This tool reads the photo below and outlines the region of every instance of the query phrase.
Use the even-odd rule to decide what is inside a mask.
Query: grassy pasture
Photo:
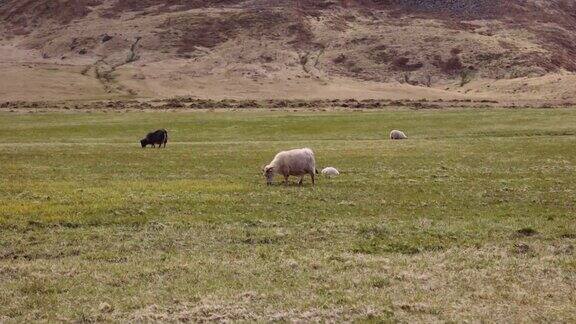
[[[102,320],[242,320],[503,321],[576,321],[576,109],[514,110],[467,110],[348,112],[167,112],[0,114],[0,320],[57,320],[95,321]],[[343,175],[331,180],[321,178],[314,189],[306,178],[304,187],[267,186],[259,170],[281,149],[308,146],[316,151],[318,167],[335,166]],[[166,149],[140,149],[138,139],[149,130],[167,127],[171,140]],[[411,139],[394,142],[385,139],[390,128],[404,129]]]

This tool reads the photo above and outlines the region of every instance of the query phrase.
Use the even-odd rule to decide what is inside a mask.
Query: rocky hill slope
[[[438,97],[457,98],[465,96],[508,97],[513,94],[528,100],[546,99],[573,100],[575,90],[569,85],[576,70],[576,0],[299,0],[0,0],[0,63],[5,72],[0,84],[0,99],[95,99],[119,97],[152,97],[182,95],[205,97],[395,97]]]

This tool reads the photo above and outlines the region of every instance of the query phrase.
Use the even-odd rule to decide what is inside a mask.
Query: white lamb
[[[320,172],[329,178],[333,176],[337,176],[340,174],[338,170],[333,167],[326,167]]]
[[[270,164],[264,168],[264,175],[266,178],[268,185],[271,185],[275,174],[281,174],[284,178],[285,184],[288,185],[288,180],[289,176],[296,176],[300,177],[298,184],[302,185],[304,176],[308,173],[311,177],[313,186],[315,183],[315,172],[317,172],[315,168],[315,159],[314,152],[308,148],[303,148],[301,149],[296,149],[287,151],[283,151],[277,154]]]
[[[390,139],[393,140],[400,140],[409,138],[405,135],[405,133],[399,130],[392,130],[390,133]]]

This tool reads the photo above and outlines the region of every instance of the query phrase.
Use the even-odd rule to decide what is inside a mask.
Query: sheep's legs
[[[302,176],[299,178],[298,185],[301,186],[302,186],[303,182],[304,176]]]
[[[287,174],[285,177],[284,175],[285,182],[285,186],[288,186],[289,184],[288,180],[289,176]]]
[[[310,175],[311,175],[312,183],[313,187],[315,184],[315,176],[314,172],[311,172]]]

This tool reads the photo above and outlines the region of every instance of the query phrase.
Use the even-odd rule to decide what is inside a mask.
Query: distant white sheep
[[[409,138],[405,135],[405,133],[399,130],[392,130],[390,133],[390,139],[393,140],[400,140]]]
[[[268,185],[271,185],[275,174],[281,174],[284,178],[285,184],[288,185],[288,180],[289,176],[296,176],[300,177],[298,184],[302,185],[304,176],[308,173],[311,177],[313,186],[315,183],[315,172],[317,172],[315,168],[315,159],[314,152],[308,148],[303,148],[301,149],[296,149],[287,151],[283,151],[277,154],[269,165],[264,168],[264,175],[266,178]]]
[[[338,176],[340,173],[336,168],[332,167],[325,167],[321,172],[321,173],[329,178],[333,176]]]

